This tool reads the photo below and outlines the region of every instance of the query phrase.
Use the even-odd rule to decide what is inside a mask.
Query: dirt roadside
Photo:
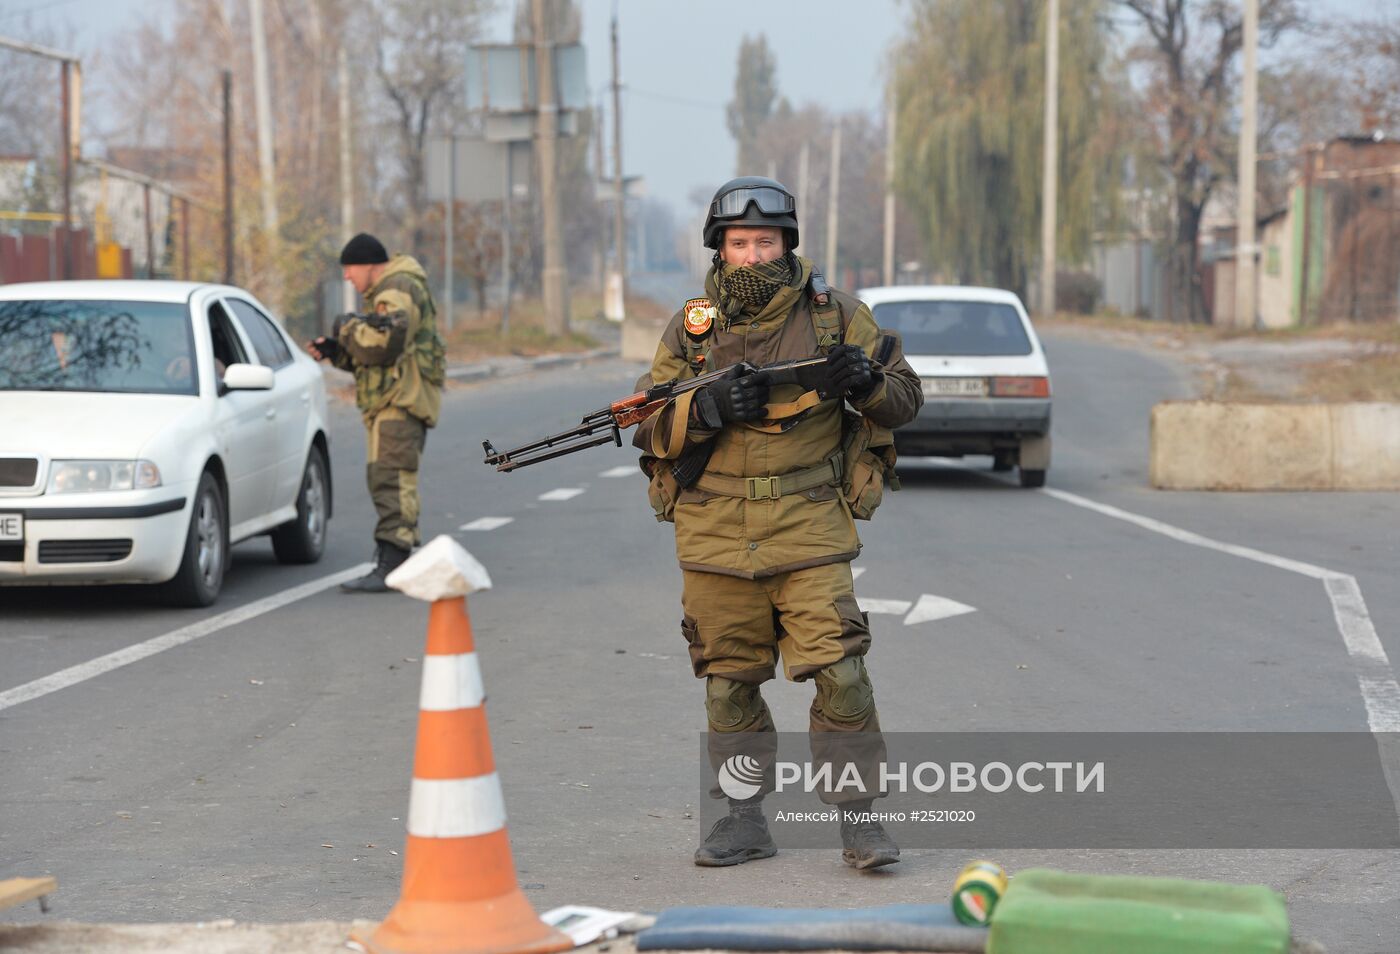
[[[1294,331],[1248,333],[1224,331],[1204,326],[1175,325],[1129,319],[1056,317],[1052,320],[1036,320],[1036,327],[1049,333],[1107,342],[1160,353],[1165,351],[1195,368],[1198,396],[1202,399],[1267,402],[1321,402],[1366,401],[1400,402],[1400,324],[1372,325],[1340,325]]]

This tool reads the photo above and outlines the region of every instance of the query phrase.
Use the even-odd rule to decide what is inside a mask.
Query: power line
[[[628,85],[624,90],[631,95],[636,95],[645,98],[697,108],[714,109],[722,111],[727,107],[721,104],[695,100],[639,89]]]

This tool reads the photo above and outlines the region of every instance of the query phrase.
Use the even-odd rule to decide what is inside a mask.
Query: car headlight
[[[95,492],[115,490],[146,489],[161,486],[161,477],[158,467],[149,460],[66,460],[52,462],[46,493],[53,494]]]

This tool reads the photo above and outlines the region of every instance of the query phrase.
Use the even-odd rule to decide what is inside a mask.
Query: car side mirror
[[[274,375],[273,370],[264,366],[241,363],[234,363],[225,369],[222,381],[224,388],[228,390],[268,390],[274,387]]]

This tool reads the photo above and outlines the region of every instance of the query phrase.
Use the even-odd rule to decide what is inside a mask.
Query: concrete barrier
[[[1163,402],[1152,408],[1150,442],[1150,482],[1158,489],[1230,490],[1400,490],[1400,404],[1368,403],[1316,404],[1273,404],[1195,401]]]
[[[650,363],[654,356],[663,331],[670,319],[638,319],[629,317],[622,322],[621,341],[621,356],[623,360],[643,361]]]

